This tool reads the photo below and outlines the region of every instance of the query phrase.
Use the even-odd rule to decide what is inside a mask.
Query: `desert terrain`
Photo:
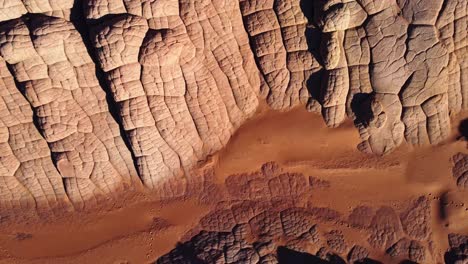
[[[468,1],[462,0],[52,0],[0,0],[0,263],[240,263],[468,263]]]
[[[190,181],[198,187],[182,198],[162,201],[143,188],[130,189],[106,206],[82,212],[24,220],[13,223],[5,222],[1,227],[0,246],[4,263],[216,263],[205,250],[218,250],[224,235],[242,231],[242,236],[235,239],[251,252],[240,259],[241,248],[235,246],[236,252],[229,263],[278,263],[260,262],[262,252],[253,250],[267,242],[268,254],[277,257],[282,248],[290,250],[280,263],[347,263],[350,252],[360,250],[354,262],[366,258],[383,263],[399,263],[405,259],[418,263],[443,263],[448,259],[447,250],[452,248],[455,253],[458,248],[449,244],[449,235],[468,235],[468,194],[459,187],[455,178],[456,154],[468,153],[467,142],[460,137],[460,130],[454,129],[447,140],[435,146],[416,147],[405,144],[390,154],[383,156],[373,156],[360,152],[356,147],[360,137],[350,121],[337,128],[328,128],[318,115],[298,108],[284,114],[264,108],[235,133],[225,148],[199,164],[192,172]],[[191,248],[192,255],[179,251],[184,243]],[[462,113],[453,119],[454,125],[468,115]],[[308,252],[311,256],[295,256],[300,252]]]

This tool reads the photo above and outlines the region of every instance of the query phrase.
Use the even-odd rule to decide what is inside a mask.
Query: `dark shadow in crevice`
[[[40,123],[40,120],[36,110],[33,106],[31,102],[27,99],[26,94],[26,88],[24,83],[20,83],[15,77],[13,65],[11,65],[5,61],[5,62],[10,73],[14,80],[16,86],[19,91],[23,96],[28,103],[31,108],[33,114],[32,119],[33,123],[37,130],[45,141],[45,138],[42,127]],[[28,29],[30,35],[31,41],[33,38],[32,34],[31,36],[30,26],[28,26],[28,25],[30,18],[30,14],[27,14],[17,19],[21,20]],[[53,152],[49,149],[50,151],[52,163],[56,167],[57,154]],[[11,21],[6,21],[7,24]],[[13,21],[12,19],[12,23],[14,23]]]
[[[300,6],[301,10],[308,21],[304,34],[307,42],[308,50],[317,61],[322,65],[321,57],[319,52],[322,33],[320,29],[314,22],[314,2],[309,0],[300,0]],[[319,70],[308,77],[306,81],[306,86],[311,98],[321,102],[321,85],[323,77],[324,72],[323,70]]]
[[[91,58],[95,66],[95,75],[98,81],[100,86],[106,95],[106,100],[109,112],[113,118],[117,123],[119,127],[120,135],[124,142],[131,155],[133,162],[135,168],[138,168],[135,156],[129,140],[123,127],[123,123],[120,116],[120,107],[118,102],[115,102],[111,94],[111,91],[104,71],[100,68],[96,53],[90,40],[89,28],[90,26],[84,15],[84,8],[83,3],[86,1],[75,0],[73,6],[71,10],[70,19],[75,28],[80,35],[89,55]],[[139,173],[137,169],[137,173]]]
[[[103,17],[95,18],[83,18],[87,25],[95,26],[99,26],[101,24],[110,22],[110,24],[115,20],[121,19],[120,18],[120,17],[124,18],[126,17],[133,16],[133,15],[125,13],[121,13],[119,14],[108,14],[101,16]]]
[[[277,250],[278,264],[288,264],[292,263],[297,264],[337,264],[346,263],[342,258],[336,255],[329,255],[330,260],[324,260],[314,255],[306,253],[300,252],[284,247],[280,246]]]
[[[354,262],[354,264],[383,264],[382,262],[374,260],[369,258],[365,258],[365,259],[358,261]]]
[[[418,263],[410,260],[404,260],[398,263],[401,264],[416,264]]]
[[[318,102],[322,102],[321,94],[322,89],[321,88],[322,84],[322,80],[324,72],[325,71],[321,70],[319,71],[314,73],[310,75],[306,82],[306,86],[311,98],[317,100]]]
[[[447,264],[454,264],[458,261],[462,261],[468,259],[468,255],[460,253],[458,249],[452,249],[444,254],[444,262]]]
[[[373,117],[374,115],[373,111],[371,106],[373,98],[373,94],[371,93],[356,93],[353,97],[351,103],[351,109],[355,116],[355,124],[361,124],[367,126]]]
[[[342,3],[337,3],[333,5],[328,8],[327,13],[331,14],[332,13],[344,8],[344,4]]]
[[[42,139],[46,142],[48,146],[48,150],[50,154],[50,161],[57,171],[60,173],[60,170],[58,169],[57,162],[62,154],[62,153],[53,152],[50,146],[49,142],[47,142],[42,127],[40,119],[37,113],[37,110],[32,104],[26,97],[26,88],[24,82],[19,82],[15,76],[14,71],[15,73],[14,66],[10,64],[5,61],[5,64],[9,72],[12,77],[15,84],[17,91],[22,95],[24,99],[28,104],[31,110],[32,114],[32,122],[37,131],[40,135]],[[41,14],[26,14],[17,20],[21,20],[28,29],[30,35],[31,41],[33,38],[31,31],[31,18],[40,18],[45,16]],[[66,181],[67,178],[62,177],[61,181],[68,198],[68,193]],[[15,23],[16,19],[14,20],[5,21],[5,23],[0,23],[0,27],[6,26],[9,23]],[[55,207],[51,209],[55,216],[56,209],[62,209],[62,207]],[[71,206],[76,209],[76,205],[72,204],[70,199]]]
[[[165,255],[162,256],[155,261],[154,264],[165,263],[175,263],[174,260],[177,260],[177,263],[186,264],[206,264],[207,262],[202,260],[197,257],[195,251],[193,247],[191,247],[190,243],[177,243],[177,244],[174,249]]]
[[[319,54],[320,43],[322,38],[322,34],[321,30],[318,25],[315,24],[314,19],[314,5],[313,1],[305,0],[300,0],[300,6],[301,10],[308,21],[305,32],[304,33],[306,37],[308,47],[308,51],[312,53],[312,54],[316,59],[320,60],[320,52]]]
[[[10,64],[5,61],[8,70],[13,78],[15,85],[18,90],[23,96],[25,100],[29,105],[32,111],[32,121],[36,129],[45,141],[45,136],[42,127],[39,116],[37,114],[37,110],[33,106],[26,96],[26,88],[24,82],[19,82],[15,76],[14,66]],[[21,20],[28,29],[29,33],[29,36],[33,41],[34,37],[31,33],[31,18],[37,18],[46,17],[45,15],[39,14],[27,14],[17,19],[5,21],[4,23],[0,23],[0,27],[10,27],[8,24],[14,24],[17,20]],[[52,163],[58,171],[57,165],[57,161],[59,157],[60,153],[53,152],[49,147],[49,149]]]
[[[23,84],[19,83],[15,77],[14,76],[14,71],[13,66],[5,62],[6,65],[8,70],[13,78],[16,87],[23,96],[25,101],[28,102],[30,107],[32,111],[32,119],[33,123],[36,128],[36,129],[41,135],[43,139],[44,137],[37,113],[31,104],[25,97],[25,88]],[[51,156],[54,166],[55,164],[55,160],[53,156],[53,154],[51,151]]]
[[[459,125],[458,129],[459,135],[459,139],[468,140],[468,118],[462,120]]]

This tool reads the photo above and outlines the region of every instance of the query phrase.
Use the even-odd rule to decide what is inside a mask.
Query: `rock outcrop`
[[[436,237],[432,235],[430,218],[431,210],[428,197],[422,196],[414,200],[404,201],[408,208],[399,208],[391,204],[379,207],[374,204],[368,204],[352,208],[347,215],[338,212],[329,207],[316,207],[308,199],[309,195],[314,195],[314,187],[309,184],[314,179],[301,173],[292,173],[272,162],[263,165],[261,169],[251,174],[235,174],[227,177],[224,186],[229,194],[220,201],[211,201],[216,207],[202,218],[196,226],[169,252],[158,258],[155,263],[314,263],[378,263],[384,254],[390,262],[436,263],[439,256],[433,247]],[[466,259],[466,235],[449,234],[450,250],[447,254],[454,259]],[[272,190],[285,190],[279,193]]]
[[[363,140],[358,147],[362,151],[375,154],[387,154],[405,141],[411,144],[436,144],[449,137],[450,117],[468,107],[468,78],[467,1],[459,0],[317,0],[239,0],[90,0],[72,1],[12,0],[0,2],[0,48],[1,98],[0,125],[2,145],[0,156],[2,175],[0,207],[7,210],[34,206],[37,210],[80,209],[87,203],[98,204],[101,198],[110,197],[127,186],[141,183],[163,198],[180,197],[187,192],[187,174],[198,162],[224,147],[237,128],[253,115],[263,100],[272,108],[285,111],[299,106],[321,114],[329,127],[337,127],[347,117],[353,118]],[[286,192],[301,192],[304,183],[292,173],[253,181],[231,189],[249,197],[281,196]],[[396,243],[397,234],[406,231],[413,240],[426,237],[427,229],[411,226],[412,214],[401,216],[404,226],[397,225],[398,215],[381,207],[390,218],[384,225],[376,220],[370,222],[376,228],[391,229],[394,234],[384,239],[377,234],[371,240],[380,247]],[[465,174],[456,175],[459,186],[467,186]],[[257,186],[264,186],[264,193],[252,192]],[[423,204],[414,204],[417,209],[424,213]]]

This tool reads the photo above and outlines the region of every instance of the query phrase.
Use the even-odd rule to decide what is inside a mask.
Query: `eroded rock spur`
[[[321,114],[328,127],[337,127],[348,117],[354,120],[362,141],[358,147],[361,151],[376,154],[387,154],[405,141],[413,145],[437,144],[447,139],[451,130],[450,118],[468,108],[468,2],[463,0],[107,0],[0,0],[0,207],[2,211],[33,208],[35,213],[78,210],[97,204],[130,186],[141,183],[163,199],[183,197],[188,189],[187,173],[200,161],[224,147],[235,131],[265,102],[273,109],[285,111],[299,106]],[[350,262],[364,259],[368,253],[360,245],[346,244],[339,229],[318,235],[317,227],[290,224],[302,217],[316,217],[335,213],[312,208],[299,208],[265,213],[260,209],[243,220],[225,218],[231,225],[201,233],[158,262],[165,263],[179,257],[179,250],[192,250],[193,255],[210,263],[221,258],[227,263],[274,263],[277,258],[269,237],[284,235],[296,242],[319,239],[329,246],[320,251],[320,256],[329,256],[328,250],[349,255]],[[427,212],[424,197],[414,203],[415,212],[397,212],[390,208],[358,209],[356,216],[369,214],[367,230],[371,234],[369,244],[387,250],[391,256],[401,256],[416,262],[425,262],[428,231],[425,226],[408,226],[414,217],[423,223]],[[466,158],[461,154],[453,158],[457,168],[454,175],[460,188],[466,188],[468,180],[462,171]],[[454,257],[466,254],[466,238],[452,235]],[[245,242],[242,237],[250,232],[269,235],[254,242]],[[279,176],[278,181],[302,181],[298,175]],[[260,218],[268,218],[269,226],[256,226]],[[197,249],[210,248],[211,252],[199,257]],[[285,190],[268,189],[270,198]]]

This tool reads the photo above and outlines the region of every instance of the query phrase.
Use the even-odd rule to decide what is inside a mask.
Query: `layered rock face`
[[[468,108],[467,2],[463,0],[320,0],[316,1],[284,0],[105,0],[61,1],[13,0],[0,3],[0,62],[1,90],[0,123],[2,146],[0,153],[2,175],[0,204],[3,210],[34,207],[39,211],[85,208],[85,203],[98,203],[102,197],[111,196],[124,188],[141,182],[163,198],[183,196],[186,190],[186,174],[198,161],[221,149],[240,125],[253,115],[262,100],[274,109],[285,111],[298,106],[321,113],[328,127],[337,127],[347,116],[354,119],[362,139],[359,149],[368,153],[382,154],[392,151],[405,140],[412,144],[436,144],[447,138],[450,130],[450,116]]]

